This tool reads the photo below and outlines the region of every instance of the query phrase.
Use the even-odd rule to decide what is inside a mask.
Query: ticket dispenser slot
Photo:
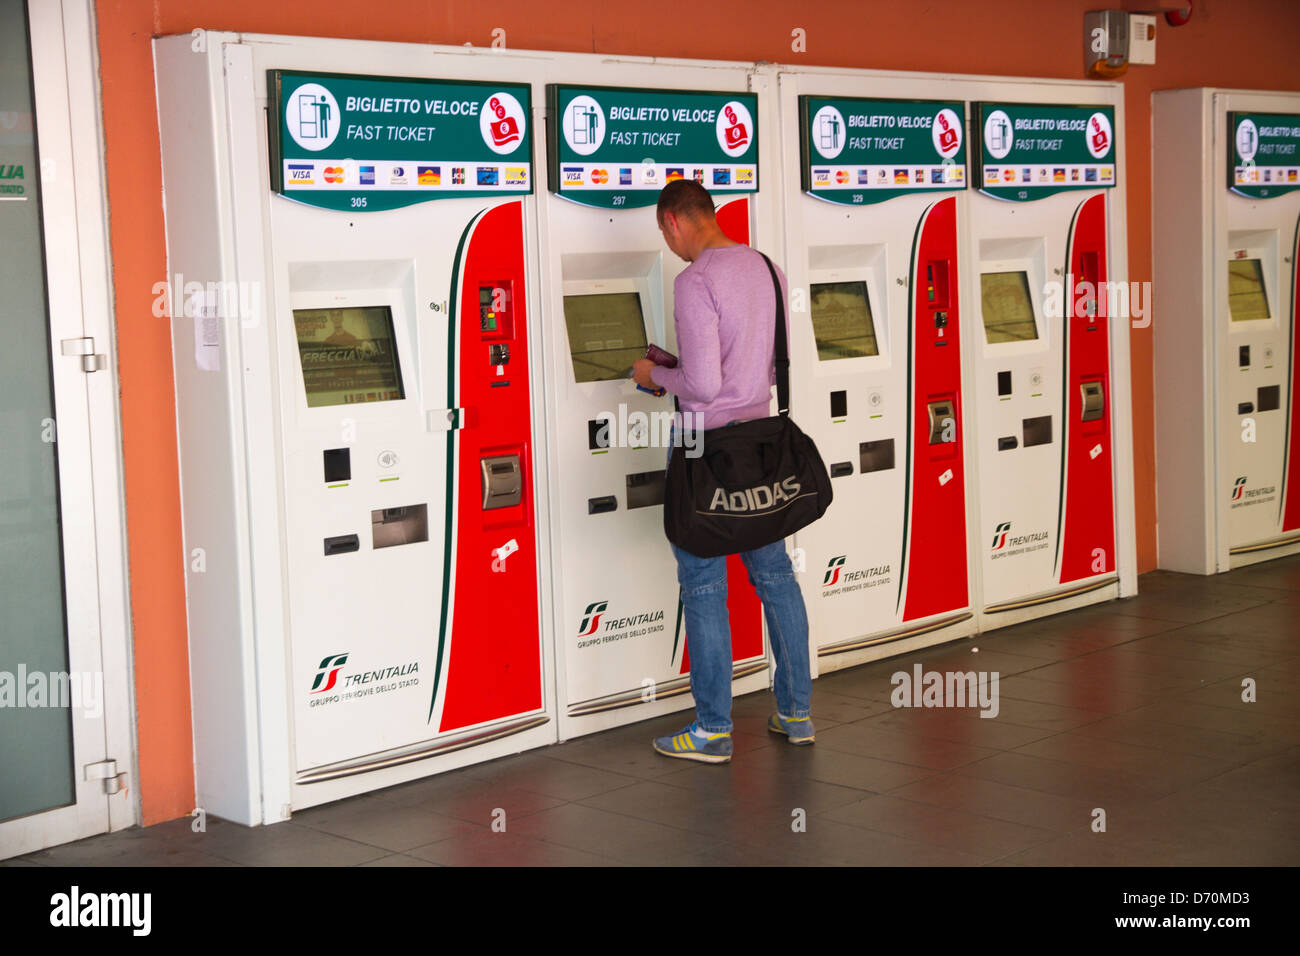
[[[483,497],[482,506],[483,510],[490,510],[518,505],[522,497],[522,470],[518,453],[509,455],[489,457],[481,459],[481,468]]]
[[[428,541],[428,513],[427,504],[423,504],[376,509],[371,511],[372,548],[379,549]]]
[[[895,465],[895,452],[893,438],[861,443],[859,449],[859,463],[861,472],[866,473],[893,469]]]
[[[628,474],[626,478],[627,508],[634,509],[664,504],[666,471],[660,470],[647,472]]]
[[[1103,417],[1105,409],[1104,404],[1104,393],[1102,381],[1084,381],[1080,385],[1082,396],[1082,408],[1081,421],[1088,422],[1099,420]]]
[[[1044,416],[1024,419],[1022,424],[1023,430],[1023,443],[1025,447],[1048,444],[1052,443],[1052,421],[1051,416]]]
[[[1260,387],[1257,390],[1257,400],[1256,404],[1257,410],[1261,412],[1278,410],[1280,407],[1280,386],[1276,385]]]

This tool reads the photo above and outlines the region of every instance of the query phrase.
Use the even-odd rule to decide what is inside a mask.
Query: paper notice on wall
[[[199,370],[220,371],[220,345],[219,338],[220,320],[215,296],[205,291],[195,291],[190,297],[189,310],[194,322],[195,360]]]

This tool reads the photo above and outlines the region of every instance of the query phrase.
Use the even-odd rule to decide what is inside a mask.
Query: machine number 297
[[[616,207],[625,205],[626,195],[616,195],[612,197],[611,204]]]

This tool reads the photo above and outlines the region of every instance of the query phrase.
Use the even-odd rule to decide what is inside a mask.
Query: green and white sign
[[[654,205],[663,186],[676,179],[693,178],[713,194],[748,193],[758,189],[757,96],[751,93],[709,92],[553,85],[548,87],[548,106],[553,120],[550,140],[549,189],[561,196],[586,205],[609,209]]]
[[[1032,201],[1066,190],[1110,188],[1116,184],[1116,138],[1113,107],[979,102],[972,104],[972,126],[982,134],[974,174],[981,191],[996,198],[1012,201]]]
[[[799,98],[801,125],[801,188],[810,195],[832,202],[853,205],[874,203],[914,193],[964,189],[967,185],[963,103],[959,101],[923,101],[803,96]]]
[[[285,197],[324,208],[357,211],[385,210],[437,199],[524,194],[533,192],[532,144],[528,122],[531,110],[529,85],[295,72],[269,70],[271,187]]]
[[[1228,164],[1230,189],[1238,194],[1253,198],[1271,198],[1300,188],[1300,114],[1285,114],[1228,112],[1229,149]]]

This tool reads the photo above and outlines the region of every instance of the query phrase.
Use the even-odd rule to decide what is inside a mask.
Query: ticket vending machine
[[[793,545],[804,571],[799,575],[809,613],[816,670],[823,672],[969,635],[974,629],[966,536],[965,400],[962,384],[962,279],[959,264],[960,196],[966,189],[965,103],[949,98],[953,84],[936,80],[811,71],[779,74],[784,237],[791,290],[792,416],[817,444],[834,482],[834,500],[824,518],[794,535]]]
[[[656,223],[655,203],[665,183],[690,176],[705,184],[720,205],[719,220],[732,238],[749,242],[758,187],[756,104],[741,66],[631,61],[602,62],[598,72],[566,63],[548,90],[549,184],[541,218],[543,303],[547,324],[547,420],[560,735],[562,739],[691,707],[689,660],[674,559],[664,535],[662,506],[673,398],[641,392],[627,376],[650,343],[675,353],[673,284],[686,265],[667,248]],[[738,558],[728,560],[729,605],[736,695],[768,686],[761,605]],[[623,87],[582,85],[594,79]]]
[[[1155,323],[1156,455],[1159,567],[1205,575],[1300,552],[1300,439],[1298,431],[1296,263],[1300,230],[1300,95],[1194,88],[1153,94],[1153,177],[1154,280],[1159,310]]]
[[[969,199],[966,334],[974,424],[972,431],[978,507],[973,509],[972,537],[979,563],[981,630],[1131,593],[1133,538],[1127,349],[1129,298],[1125,272],[1119,87],[1099,85],[1066,89],[1008,84],[985,92],[971,106],[975,189]]]
[[[457,49],[210,33],[157,40],[155,47],[172,304],[198,800],[210,812],[250,825],[283,820],[297,809],[553,741],[556,735],[541,632],[544,540],[535,510],[546,490],[532,433],[535,389],[532,225],[536,209],[529,65]]]

